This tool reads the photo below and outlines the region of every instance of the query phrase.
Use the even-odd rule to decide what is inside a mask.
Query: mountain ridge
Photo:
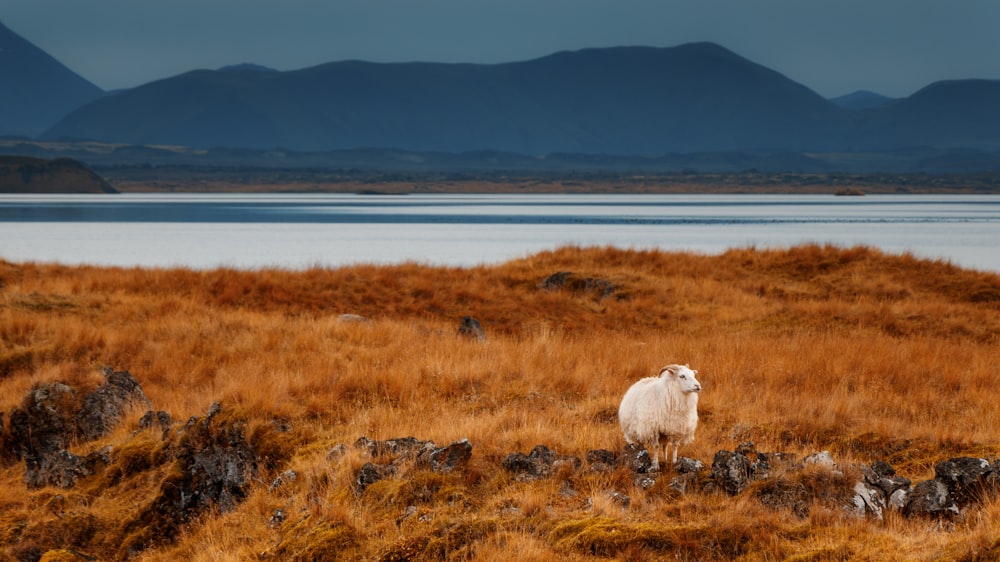
[[[1000,81],[982,79],[935,82],[905,98],[893,99],[863,91],[828,100],[776,71],[712,42],[694,42],[670,47],[624,46],[560,51],[528,60],[490,64],[417,62],[376,63],[359,60],[334,61],[300,69],[279,71],[251,63],[188,72],[106,94],[0,24],[0,44],[19,45],[0,53],[0,69],[13,66],[11,53],[20,51],[19,66],[39,65],[64,77],[72,87],[48,86],[18,82],[0,93],[0,135],[41,139],[87,139],[129,145],[178,145],[196,148],[285,149],[298,152],[323,152],[375,148],[416,152],[462,153],[492,151],[538,156],[549,154],[630,155],[648,158],[671,154],[759,152],[812,154],[818,152],[892,151],[923,146],[944,152],[978,151],[990,154],[1000,150]],[[57,92],[77,95],[59,107],[31,105]],[[30,113],[33,125],[17,122]]]
[[[72,71],[50,55],[15,33],[0,22],[0,134],[34,136],[54,125],[61,117],[76,108],[104,94],[103,90]]]

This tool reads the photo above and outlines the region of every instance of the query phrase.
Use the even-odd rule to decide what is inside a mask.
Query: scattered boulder
[[[730,495],[737,495],[748,487],[750,483],[770,477],[775,465],[791,465],[794,461],[794,456],[783,453],[765,453],[757,452],[752,442],[741,443],[734,451],[719,450],[714,457],[710,477],[716,485]]]
[[[621,456],[618,461],[619,465],[628,467],[633,473],[644,474],[655,471],[658,467],[654,467],[648,451],[642,446],[635,444],[627,444]]]
[[[467,466],[472,454],[472,446],[466,438],[443,447],[425,450],[418,456],[418,463],[425,466],[429,466],[432,471],[444,473],[450,472],[456,469],[463,469]]]
[[[605,449],[589,450],[585,456],[586,461],[591,471],[596,472],[609,472],[614,470],[617,465],[617,460],[614,452]]]
[[[565,455],[560,455],[543,445],[536,445],[528,455],[521,453],[512,453],[503,460],[503,468],[515,474],[518,480],[527,481],[545,478],[556,472],[565,468],[571,471],[578,471],[582,466],[582,461],[577,457]]]
[[[939,518],[949,518],[959,515],[959,510],[956,504],[949,496],[947,486],[939,481],[935,480],[928,480],[916,484],[910,492],[903,510],[905,516],[919,516]]]
[[[461,320],[457,333],[462,336],[476,339],[480,341],[486,341],[486,334],[481,324],[477,319],[470,316],[464,316]]]
[[[397,470],[395,466],[390,464],[379,464],[368,462],[362,466],[355,480],[355,489],[358,494],[362,493],[368,486],[395,474]]]
[[[684,457],[679,457],[674,467],[674,476],[669,483],[670,487],[680,493],[686,493],[691,485],[697,482],[698,477],[704,467],[701,461]]]
[[[986,459],[967,457],[959,457],[940,462],[935,466],[935,480],[942,483],[946,487],[949,496],[958,508],[962,508],[972,503],[981,501],[988,488],[987,478],[993,470],[990,464]]]

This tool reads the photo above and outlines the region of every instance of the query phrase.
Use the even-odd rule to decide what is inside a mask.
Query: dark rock
[[[674,472],[681,474],[693,474],[697,475],[704,467],[703,463],[699,460],[683,457],[679,457],[677,462],[674,467]]]
[[[10,449],[15,458],[37,463],[43,457],[54,454],[68,447],[76,432],[75,416],[77,411],[77,393],[70,387],[59,382],[40,385],[28,392],[20,405],[10,413]]]
[[[474,338],[480,341],[486,341],[486,334],[479,321],[471,316],[464,316],[461,321],[458,330],[458,334],[465,337]]]
[[[911,481],[905,477],[893,475],[891,476],[879,478],[875,485],[884,492],[883,493],[887,499],[891,499],[899,490],[909,491],[911,485]]]
[[[571,470],[579,470],[583,463],[579,458],[565,455],[559,455],[544,445],[536,445],[528,455],[521,453],[513,453],[504,458],[503,465],[505,469],[516,474],[519,480],[529,480],[547,477],[565,467]]]
[[[590,469],[595,472],[609,472],[615,469],[616,463],[616,456],[611,450],[599,449],[597,450],[591,450],[586,453],[585,457]]]
[[[949,495],[947,486],[936,479],[917,483],[910,492],[903,510],[905,516],[921,516],[937,518],[950,518],[959,515],[959,509]]]
[[[138,423],[140,429],[158,428],[164,432],[168,430],[172,423],[172,417],[167,411],[158,411],[148,410],[140,419]]]
[[[686,493],[693,484],[697,483],[698,477],[704,466],[701,461],[684,457],[680,457],[673,467],[674,475],[670,482],[670,487],[680,493]]]
[[[730,495],[736,495],[743,491],[751,483],[751,463],[747,456],[738,452],[733,452],[725,450],[720,450],[714,455],[710,476],[717,486]]]
[[[435,448],[435,443],[428,441],[423,441],[411,436],[409,437],[397,438],[380,441],[376,441],[366,437],[359,438],[354,444],[355,448],[365,449],[372,457],[387,456],[392,456],[404,458],[412,458],[418,456],[423,450]]]
[[[355,480],[355,489],[360,495],[368,486],[393,475],[396,473],[396,467],[392,465],[382,465],[369,462],[364,464],[361,468]]]
[[[883,478],[895,476],[896,473],[894,468],[891,465],[884,461],[879,460],[872,463],[871,468],[875,473],[878,476]]]
[[[986,459],[967,457],[959,457],[937,463],[935,467],[935,480],[944,484],[950,497],[960,509],[968,504],[981,502],[987,490],[987,477],[991,471],[990,463]]]
[[[540,282],[538,286],[543,289],[551,291],[562,289],[571,273],[567,271],[560,271],[550,275]]]
[[[874,461],[870,467],[863,465],[860,467],[864,476],[864,480],[866,484],[877,487],[882,493],[888,502],[898,490],[905,489],[908,491],[911,484],[910,480],[896,474],[895,469],[890,465],[883,461]]]
[[[287,514],[284,510],[280,508],[276,508],[272,513],[271,517],[268,520],[268,528],[274,529],[281,526],[287,518]]]
[[[77,424],[80,438],[87,441],[95,440],[108,434],[117,426],[129,406],[141,404],[149,408],[150,402],[144,393],[140,384],[128,371],[114,371],[110,368],[103,368],[105,382],[84,398],[82,408],[77,416]]]
[[[63,488],[71,488],[76,484],[78,479],[91,475],[93,472],[87,465],[86,459],[62,449],[56,452],[42,456],[35,462],[28,461],[24,479],[25,484],[30,488],[38,488],[46,486],[51,486]]]
[[[467,439],[453,443],[445,447],[432,449],[423,453],[418,457],[418,461],[425,463],[434,471],[445,473],[450,472],[456,468],[463,469],[467,466],[472,454],[472,446]]]
[[[152,544],[173,540],[185,524],[209,508],[218,509],[222,514],[231,511],[245,498],[249,486],[258,475],[257,458],[247,440],[244,420],[225,415],[219,403],[213,403],[203,418],[194,417],[176,432],[168,449],[174,458],[174,468],[161,483],[157,496],[126,524],[124,536],[131,537],[121,548],[120,557],[125,558],[133,556]]]
[[[633,472],[639,474],[644,474],[658,470],[658,467],[654,467],[649,453],[644,447],[634,444],[627,444],[619,460],[619,464],[626,466]]]
[[[581,277],[572,272],[564,271],[559,271],[548,276],[538,284],[539,288],[549,291],[553,291],[565,289],[569,290],[575,293],[588,293],[592,294],[599,300],[607,297],[613,294],[617,291],[617,287],[609,281],[603,279],[590,277]]]

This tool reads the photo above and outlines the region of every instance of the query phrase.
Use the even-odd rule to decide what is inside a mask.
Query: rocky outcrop
[[[0,193],[118,193],[110,184],[78,161],[67,158],[59,158],[51,160],[20,156],[0,156]]]
[[[161,462],[169,464],[171,469],[161,483],[154,499],[140,510],[138,514],[125,525],[126,538],[120,550],[121,558],[130,558],[153,544],[172,541],[186,524],[198,515],[211,508],[223,513],[231,511],[246,497],[250,484],[258,474],[258,457],[249,442],[245,429],[245,421],[238,416],[226,415],[220,403],[213,403],[203,417],[193,417],[175,431],[163,448]]]
[[[27,394],[18,408],[11,412],[10,430],[4,441],[7,450],[5,456],[24,461],[26,466],[24,481],[30,487],[35,488],[49,485],[65,488],[73,487],[79,479],[93,474],[98,467],[107,463],[106,454],[75,455],[67,450],[71,444],[89,442],[104,436],[119,424],[130,407],[141,405],[148,406],[149,402],[137,380],[127,371],[116,372],[107,368],[103,370],[105,382],[81,398],[76,390],[65,384],[57,382],[38,385]]]
[[[91,392],[84,392],[59,382],[38,385],[25,395],[20,405],[10,413],[10,423],[0,429],[5,458],[25,461],[24,483],[30,488],[52,487],[73,488],[84,478],[95,478],[101,488],[112,487],[142,472],[145,478],[161,478],[154,498],[121,525],[122,539],[118,558],[128,559],[152,545],[172,541],[186,524],[209,509],[224,513],[235,509],[259,476],[261,465],[274,469],[283,463],[292,448],[280,445],[284,440],[274,437],[292,430],[287,423],[274,423],[257,429],[248,437],[245,420],[237,413],[225,411],[219,403],[212,404],[204,416],[191,418],[181,427],[173,426],[170,413],[149,409],[139,421],[140,429],[121,445],[103,447],[81,455],[69,451],[84,448],[86,443],[107,435],[120,425],[130,408],[151,406],[138,381],[129,372],[104,369],[104,382]],[[28,542],[24,545],[25,552],[42,552],[65,545]],[[285,470],[273,485],[277,488],[295,479],[294,473]],[[458,456],[451,451],[430,457],[428,462],[445,462]],[[160,432],[150,438],[148,430]]]

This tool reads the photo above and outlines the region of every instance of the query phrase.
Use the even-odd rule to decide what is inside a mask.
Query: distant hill
[[[75,139],[124,144],[293,151],[300,154],[371,149],[430,154],[517,154],[532,158],[544,155],[584,155],[580,160],[594,166],[610,155],[659,159],[668,154],[671,165],[689,162],[721,169],[789,167],[800,170],[836,168],[841,163],[865,169],[886,165],[908,169],[915,160],[893,156],[894,151],[924,149],[933,156],[926,165],[962,166],[995,163],[1000,146],[1000,80],[939,81],[906,98],[892,99],[864,90],[829,100],[778,73],[712,43],[692,43],[670,48],[621,47],[562,52],[532,60],[499,64],[392,63],[339,61],[285,73],[247,62],[214,70],[198,70],[101,96],[91,84],[79,99],[90,99],[37,137],[44,140]],[[0,95],[18,99],[0,104],[0,135],[11,131],[18,109],[74,89],[25,79],[0,91]],[[17,60],[25,68],[50,68],[58,63],[25,42],[18,43],[19,57],[0,50],[0,60]],[[850,154],[874,151],[882,154],[876,161]],[[24,42],[4,28],[0,40]],[[49,103],[44,113],[52,118],[60,111]],[[818,152],[844,155],[817,158]],[[559,158],[560,166],[578,157]]]
[[[867,109],[884,105],[894,99],[874,92],[863,90],[859,90],[852,93],[830,99],[831,103],[840,107],[848,109]]]
[[[333,150],[372,146],[424,151],[500,150],[529,154],[560,152],[632,154],[791,147],[817,149],[841,146],[845,133],[838,108],[800,84],[711,43],[694,43],[671,48],[625,47],[564,52],[528,61],[490,65],[465,64],[336,62],[291,72],[264,72],[243,68],[194,71],[105,97],[75,111],[43,135],[47,138],[84,138],[133,144],[177,144],[198,147],[284,148],[296,150]]]
[[[924,145],[945,148],[973,148],[993,150],[1000,149],[1000,80],[957,80],[933,83],[906,98],[898,99],[864,112],[863,135],[871,146],[886,147],[912,145]]]
[[[103,95],[103,90],[71,71],[55,59],[0,23],[0,134],[34,136],[46,130],[71,111]]]
[[[0,156],[0,193],[113,193],[117,192],[108,183],[81,163],[71,159],[63,158],[52,160],[15,156]]]

